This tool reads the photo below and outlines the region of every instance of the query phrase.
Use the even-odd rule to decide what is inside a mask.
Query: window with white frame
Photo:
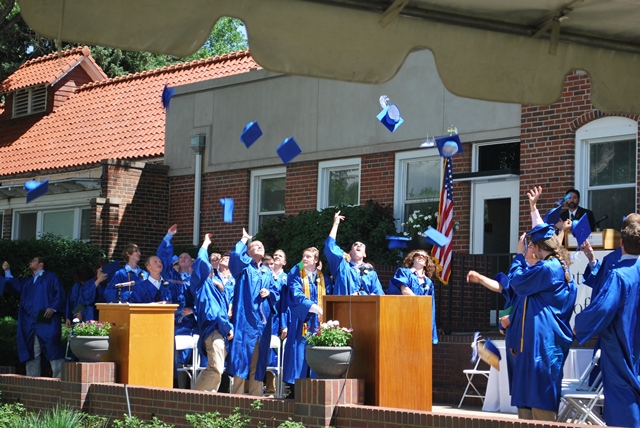
[[[14,94],[13,105],[13,117],[18,117],[36,113],[43,112],[46,110],[47,94],[47,90],[45,85],[41,85],[17,90]]]
[[[285,211],[286,175],[286,169],[279,167],[252,171],[251,176],[251,186],[250,217],[251,233],[254,235],[265,221],[284,215]]]
[[[637,135],[638,123],[630,119],[619,117],[605,117],[589,123],[576,131],[576,188],[581,191],[580,205],[593,211],[597,221],[605,215],[609,217],[600,223],[600,229],[608,228],[619,229],[622,217],[632,212],[636,212],[637,203],[636,199],[637,167]]]
[[[394,214],[398,221],[398,226],[400,230],[400,223],[406,222],[407,218],[417,210],[430,213],[437,213],[441,188],[442,172],[442,158],[438,155],[438,151],[434,149],[396,153],[396,166],[394,201]]]
[[[86,241],[90,240],[91,210],[89,207],[64,208],[48,210],[28,211],[17,211],[14,215],[14,228],[13,239],[29,239],[40,238],[45,234],[52,234]]]
[[[317,209],[320,210],[341,205],[360,205],[360,174],[361,162],[360,158],[347,159],[321,162],[319,163],[318,178]]]

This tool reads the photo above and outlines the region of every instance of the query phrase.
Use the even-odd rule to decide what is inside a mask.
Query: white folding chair
[[[268,366],[267,370],[272,372],[276,377],[276,398],[283,398],[282,383],[282,369],[284,349],[284,345],[287,341],[281,341],[279,337],[275,335],[271,335],[271,341],[270,348],[275,350],[277,354],[277,366]]]
[[[560,422],[583,423],[590,423],[596,425],[604,426],[605,424],[600,415],[604,401],[603,386],[600,372],[596,377],[591,385],[588,384],[593,370],[597,365],[600,355],[600,349],[594,355],[591,362],[588,367],[582,374],[579,379],[567,382],[563,382],[560,407],[557,420]]]
[[[200,368],[200,359],[197,347],[197,344],[199,337],[198,335],[175,335],[175,348],[176,352],[183,350],[192,349],[192,354],[191,363],[177,368],[177,372],[185,372],[190,379],[191,389],[194,389],[198,373],[204,368]]]
[[[459,404],[457,408],[460,408],[463,402],[466,397],[471,397],[480,398],[484,405],[485,394],[481,394],[476,386],[474,385],[473,380],[475,376],[481,377],[484,376],[488,380],[489,378],[490,370],[481,370],[477,368],[481,360],[478,356],[475,365],[473,369],[464,369],[463,372],[467,379],[467,385],[464,392]],[[471,388],[475,394],[469,393],[469,388]]]

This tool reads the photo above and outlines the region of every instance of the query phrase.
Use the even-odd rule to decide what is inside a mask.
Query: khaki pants
[[[262,396],[263,388],[263,382],[255,380],[255,376],[256,368],[258,360],[259,352],[259,340],[257,340],[252,356],[250,366],[249,377],[248,381],[249,387],[248,394],[254,396]],[[245,379],[241,378],[237,376],[234,376],[233,381],[233,385],[231,393],[236,394],[243,394],[244,392]]]
[[[535,408],[527,409],[529,408],[518,408],[518,418],[523,419],[543,421],[556,421],[557,417],[556,413],[552,411]]]
[[[199,375],[196,382],[195,389],[202,391],[212,391],[217,392],[221,382],[221,377],[224,370],[224,363],[226,356],[225,341],[219,332],[216,330],[204,340],[208,361],[208,366]]]
[[[26,376],[32,376],[37,377],[41,376],[41,347],[37,335],[34,338],[34,359],[26,361]],[[52,378],[61,378],[62,366],[64,359],[60,359],[56,360],[50,360],[52,371]]]

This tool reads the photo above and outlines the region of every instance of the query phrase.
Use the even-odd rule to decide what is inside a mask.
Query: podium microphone
[[[114,285],[115,288],[119,288],[128,287],[135,285],[135,281],[130,281],[128,282],[118,283]]]
[[[600,223],[605,220],[608,219],[609,216],[608,215],[604,215],[594,223],[595,226],[597,231],[601,230],[600,229]]]

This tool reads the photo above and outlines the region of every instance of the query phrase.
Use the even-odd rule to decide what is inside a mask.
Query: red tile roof
[[[90,51],[88,47],[84,46],[36,58],[28,61],[23,64],[10,76],[0,84],[0,93],[8,92],[32,86],[44,84],[51,85],[70,70],[78,65],[83,61],[90,61],[95,69],[101,73],[104,79],[108,78],[100,69],[90,55]]]
[[[0,176],[94,164],[104,159],[137,159],[162,156],[164,152],[165,122],[165,111],[162,105],[161,96],[164,85],[175,86],[247,72],[260,67],[246,51],[185,63],[84,85],[56,111],[46,116],[31,116],[0,122]]]

